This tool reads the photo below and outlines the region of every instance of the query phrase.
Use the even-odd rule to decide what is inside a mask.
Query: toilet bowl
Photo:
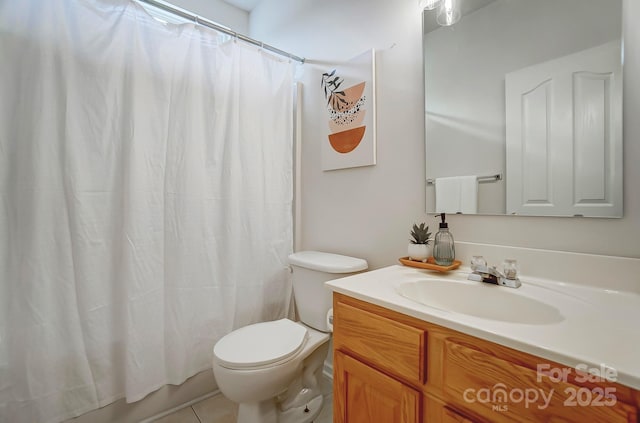
[[[306,251],[293,254],[289,257],[293,273],[294,296],[301,321],[297,322],[287,319],[257,323],[240,328],[226,335],[217,342],[213,351],[213,371],[220,391],[229,399],[239,404],[238,423],[311,423],[317,416],[323,407],[323,396],[319,385],[324,363],[329,351],[330,329],[326,318],[331,307],[331,294],[324,286],[324,282],[359,272],[368,268],[365,260],[328,253]]]
[[[223,394],[239,404],[238,423],[246,422],[281,423],[285,421],[298,422],[310,422],[320,413],[323,402],[319,382],[324,361],[327,354],[330,336],[300,323],[285,319],[276,321],[261,323],[244,327],[224,337],[215,345],[214,352],[213,369],[216,380]],[[302,395],[289,389],[296,378],[301,376],[305,379],[305,390]],[[307,405],[315,399],[313,408]],[[283,414],[293,416],[285,420]]]

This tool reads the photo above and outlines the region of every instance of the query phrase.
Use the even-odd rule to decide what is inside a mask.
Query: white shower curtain
[[[0,422],[57,422],[125,397],[131,403],[167,383],[176,384],[210,366],[214,342],[234,328],[253,322],[284,317],[290,312],[291,290],[286,256],[292,251],[292,64],[193,24],[164,25],[151,18],[138,4],[129,1],[69,0],[0,0]]]

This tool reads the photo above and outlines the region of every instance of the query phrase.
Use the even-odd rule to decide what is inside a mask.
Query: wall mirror
[[[423,14],[423,44],[425,79],[426,166],[426,204],[428,213],[436,212],[502,215],[610,217],[622,217],[622,0],[459,0],[463,17],[450,27],[436,24],[436,10],[425,10]],[[457,6],[458,0],[441,0]]]

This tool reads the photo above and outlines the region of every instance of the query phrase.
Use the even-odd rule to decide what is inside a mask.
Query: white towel
[[[437,178],[435,179],[436,201],[436,213],[454,213],[473,214],[477,213],[478,178],[475,174],[471,176],[464,176]]]

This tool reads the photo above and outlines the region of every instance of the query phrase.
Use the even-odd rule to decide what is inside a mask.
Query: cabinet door
[[[426,394],[423,398],[423,423],[479,423],[481,420],[475,420],[467,416],[464,411],[453,410],[455,409],[438,398]]]
[[[467,418],[447,407],[443,407],[443,414],[442,423],[473,423],[473,421]]]
[[[412,388],[368,366],[337,350],[334,359],[334,423],[367,423],[374,422],[397,423],[418,423],[420,419],[420,402],[421,394]]]

